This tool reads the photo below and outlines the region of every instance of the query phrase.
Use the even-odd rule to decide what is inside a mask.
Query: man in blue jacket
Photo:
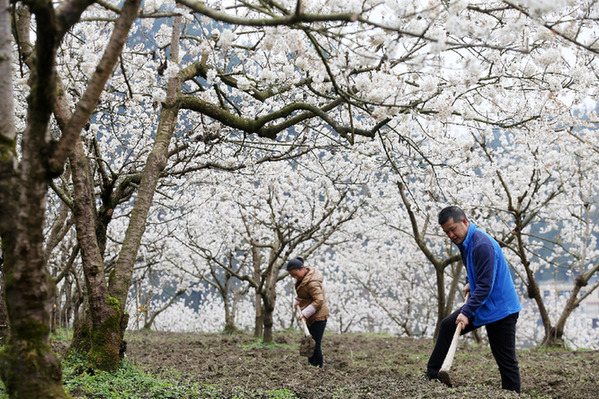
[[[459,249],[467,271],[467,283],[464,289],[464,294],[470,293],[470,297],[463,307],[442,320],[436,343],[427,365],[427,378],[436,379],[449,348],[458,323],[462,323],[464,334],[485,325],[490,346],[501,374],[502,388],[520,393],[521,389],[520,373],[515,348],[515,338],[516,324],[521,307],[506,260],[498,243],[487,234],[468,221],[463,210],[456,206],[451,206],[443,209],[439,214],[438,220],[444,232]]]

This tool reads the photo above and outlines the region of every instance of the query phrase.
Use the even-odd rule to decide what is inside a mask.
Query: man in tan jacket
[[[325,292],[323,286],[323,276],[319,271],[312,267],[305,266],[303,258],[298,257],[289,261],[286,268],[290,275],[296,280],[295,287],[297,295],[295,302],[295,307],[301,309],[301,317],[305,319],[309,330],[316,344],[313,356],[308,359],[310,364],[317,367],[323,367],[323,357],[321,349],[321,343],[329,313]]]

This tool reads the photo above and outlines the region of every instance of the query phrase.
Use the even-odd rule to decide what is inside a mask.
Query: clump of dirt
[[[314,340],[311,336],[308,336],[303,338],[300,344],[300,347],[299,352],[301,356],[310,358],[314,355],[314,351],[316,346],[316,342]]]
[[[296,331],[275,333],[275,345],[265,346],[248,334],[217,334],[136,331],[127,333],[129,360],[155,375],[170,375],[175,369],[185,381],[217,386],[227,397],[231,397],[240,389],[246,392],[285,389],[295,392],[296,397],[310,399],[337,398],[531,398],[543,397],[577,399],[599,397],[599,351],[561,351],[523,350],[518,352],[522,381],[522,396],[500,389],[501,383],[498,369],[487,345],[476,345],[465,341],[460,343],[451,373],[454,387],[450,388],[438,382],[425,380],[423,373],[433,344],[432,340],[404,338],[366,334],[325,334],[323,341],[324,368],[320,369],[309,366],[305,357],[300,356],[299,345],[303,336]]]

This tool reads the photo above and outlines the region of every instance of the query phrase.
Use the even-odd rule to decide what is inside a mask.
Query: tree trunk
[[[262,297],[260,291],[260,287],[255,287],[254,297],[255,315],[255,320],[254,337],[259,338],[263,337],[263,329],[265,317],[264,314],[264,308],[262,304]],[[261,257],[259,249],[254,245],[252,245],[252,255],[253,277],[253,282],[261,282]]]
[[[15,261],[9,259],[6,265],[7,279],[5,283],[7,307],[10,323],[10,336],[0,359],[0,373],[10,397],[43,398],[66,398],[62,385],[62,375],[59,360],[51,349],[49,341],[49,327],[54,287],[42,261],[38,261],[33,268],[31,259],[41,255],[42,246],[33,246],[32,251],[27,251],[22,247],[32,242],[24,239],[23,244],[16,247],[24,259]]]
[[[269,344],[273,342],[273,316],[276,300],[276,285],[278,276],[279,268],[272,263],[265,283],[265,289],[263,297],[262,297],[264,309],[264,318],[263,322],[264,326],[263,339],[263,343]]]
[[[543,341],[548,343],[552,341],[553,332],[554,328],[551,324],[549,313],[545,306],[542,295],[537,284],[535,274],[530,265],[522,236],[522,231],[524,231],[525,225],[523,216],[521,212],[512,207],[509,209],[513,212],[515,221],[515,229],[513,230],[513,234],[516,238],[516,250],[527,276],[527,281],[525,281],[529,298],[534,299],[537,305],[545,331],[545,336]],[[552,342],[550,345],[554,345]]]
[[[262,297],[257,291],[254,295],[255,313],[255,322],[254,337],[259,338],[263,337],[264,315],[264,310],[262,304]]]
[[[582,275],[575,279],[575,284],[565,307],[560,316],[555,326],[549,330],[549,332],[545,337],[542,345],[546,347],[555,346],[566,346],[563,337],[565,325],[569,317],[575,309],[579,306],[579,302],[577,298],[582,288],[588,284],[588,281]]]
[[[267,276],[266,277],[263,299],[264,311],[264,327],[263,342],[269,344],[273,342],[273,317],[276,301],[276,285],[278,281],[279,272],[282,265],[277,264],[277,256],[275,255],[275,251],[271,251],[269,262],[269,266],[266,272]]]
[[[54,298],[53,309],[52,308],[51,322],[50,329],[51,333],[56,334],[57,330],[57,317],[59,317],[60,309],[60,296],[58,292],[57,291]]]
[[[236,329],[235,323],[234,316],[231,310],[230,303],[229,299],[227,298],[224,303],[225,313],[225,321],[224,332],[227,333],[231,333],[235,331]]]
[[[8,319],[4,294],[4,274],[0,271],[0,346],[4,345],[9,336]],[[2,266],[0,260],[0,270],[1,270]]]
[[[71,164],[74,199],[74,207],[73,212],[75,216],[78,241],[80,246],[84,273],[89,302],[89,313],[90,321],[86,320],[79,327],[71,345],[71,350],[88,349],[87,358],[91,368],[109,371],[117,369],[120,363],[121,342],[124,332],[120,328],[123,323],[124,316],[120,310],[120,303],[116,299],[108,297],[102,254],[99,247],[96,232],[96,224],[95,201],[88,165],[81,140],[76,146],[71,157]],[[91,340],[88,344],[85,340]]]
[[[82,260],[88,296],[88,308],[84,307],[87,316],[79,319],[70,349],[87,351],[88,364],[90,368],[105,370],[117,370],[124,347],[123,340],[124,333],[128,320],[128,315],[124,314],[125,298],[117,298],[109,296],[104,274],[103,255],[96,232],[96,222],[95,199],[88,170],[88,165],[79,135],[94,108],[117,61],[126,40],[130,28],[137,15],[140,0],[129,0],[124,3],[109,42],[86,90],[79,101],[77,107],[71,114],[62,90],[53,109],[63,134],[61,140],[65,146],[70,147],[70,151],[57,151],[50,160],[51,168],[61,164],[63,157],[71,156],[75,197],[74,206],[78,239],[81,250]]]
[[[71,285],[70,276],[66,275],[61,290],[60,297],[64,298],[63,304],[58,315],[58,329],[68,329],[68,322],[70,313],[72,297],[71,294]]]
[[[459,289],[460,278],[463,270],[463,264],[461,260],[456,262],[456,266],[451,268],[451,284],[446,298],[445,313],[444,311],[445,317],[452,313],[455,307],[455,299]]]
[[[264,324],[263,343],[267,344],[271,344],[273,341],[273,312],[274,308],[270,305],[265,305],[264,320]]]
[[[107,329],[114,329],[110,334],[121,343],[127,324],[128,316],[125,312],[125,305],[132,281],[134,267],[144,231],[148,214],[160,175],[166,166],[168,159],[168,149],[176,124],[179,111],[179,104],[178,97],[181,87],[181,79],[176,77],[169,79],[167,90],[167,97],[162,107],[154,145],[145,166],[121,250],[114,269],[109,276],[108,293],[112,310],[118,310],[118,315],[114,315],[114,319],[107,325]],[[179,41],[181,30],[182,16],[175,16],[173,24],[170,51],[171,60],[178,60],[179,54]]]
[[[10,195],[16,172],[14,168],[15,156],[16,134],[14,124],[14,102],[12,75],[12,44],[10,38],[10,21],[8,0],[0,0],[0,92],[2,96],[0,103],[0,191],[8,190],[5,195]],[[0,251],[0,346],[5,344],[9,334],[8,327],[8,319],[4,291],[4,277],[3,266],[5,250],[4,240],[0,239],[1,246]],[[2,215],[0,222],[0,231],[2,238],[15,226],[4,215],[16,215],[8,212],[16,210],[8,207],[8,203],[0,204]],[[5,201],[4,195],[0,195],[0,200]]]
[[[143,329],[151,329],[152,326],[157,316],[166,310],[181,296],[187,292],[187,289],[180,289],[172,296],[168,302],[159,309],[151,314],[151,316],[145,320]],[[150,310],[148,305],[148,312]]]
[[[444,266],[437,264],[435,266],[436,278],[437,298],[437,319],[434,334],[435,340],[439,331],[441,322],[446,316],[445,294],[444,275]]]
[[[12,78],[11,64],[10,21],[8,0],[0,0],[0,90],[3,94],[0,103],[0,214],[14,217],[2,217],[0,223],[0,233],[5,260],[4,266],[6,308],[10,326],[10,336],[0,359],[0,373],[10,397],[34,398],[66,398],[62,383],[60,361],[51,350],[49,342],[49,326],[55,287],[47,270],[43,249],[46,194],[48,187],[48,178],[46,163],[49,147],[46,134],[51,111],[54,83],[55,30],[51,27],[38,25],[39,44],[36,48],[37,55],[36,64],[30,71],[33,84],[28,98],[27,125],[23,133],[21,144],[22,154],[20,164],[17,170],[16,143],[13,115],[8,111],[13,109]],[[38,9],[40,15],[46,16],[47,9]]]
[[[233,284],[232,279],[232,274],[226,270],[225,274],[223,288],[223,292],[221,294],[225,311],[225,320],[224,333],[234,333],[236,330],[234,308],[233,310],[232,302],[229,296],[230,291],[233,296],[232,289]],[[234,297],[233,300],[234,303]]]
[[[110,294],[120,302],[123,312],[131,281],[135,262],[145,228],[146,221],[160,174],[166,165],[168,158],[168,147],[177,119],[179,108],[177,102],[171,99],[171,101],[163,105],[155,143],[151,153],[148,157],[146,165],[131,215],[122,248],[114,270],[109,279]]]
[[[273,339],[273,315],[275,306],[276,296],[276,290],[269,285],[276,285],[276,276],[275,278],[275,284],[268,282],[269,286],[266,291],[263,297],[264,313],[263,326],[264,324],[263,338],[263,342],[268,344],[272,343]]]

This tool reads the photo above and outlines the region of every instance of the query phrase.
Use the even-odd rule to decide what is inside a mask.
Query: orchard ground
[[[465,340],[460,342],[452,370],[455,387],[449,388],[438,382],[425,380],[422,374],[434,342],[429,339],[416,339],[370,334],[342,334],[324,333],[323,346],[325,365],[323,370],[308,366],[307,360],[299,355],[300,332],[292,331],[275,332],[274,344],[266,346],[247,333],[229,334],[181,333],[147,331],[132,331],[127,333],[127,356],[130,361],[152,375],[178,379],[182,385],[197,384],[205,388],[205,398],[271,398],[276,397],[318,399],[329,398],[599,398],[599,351],[583,351],[524,349],[518,351],[522,378],[522,396],[502,390],[499,373],[488,345]]]

